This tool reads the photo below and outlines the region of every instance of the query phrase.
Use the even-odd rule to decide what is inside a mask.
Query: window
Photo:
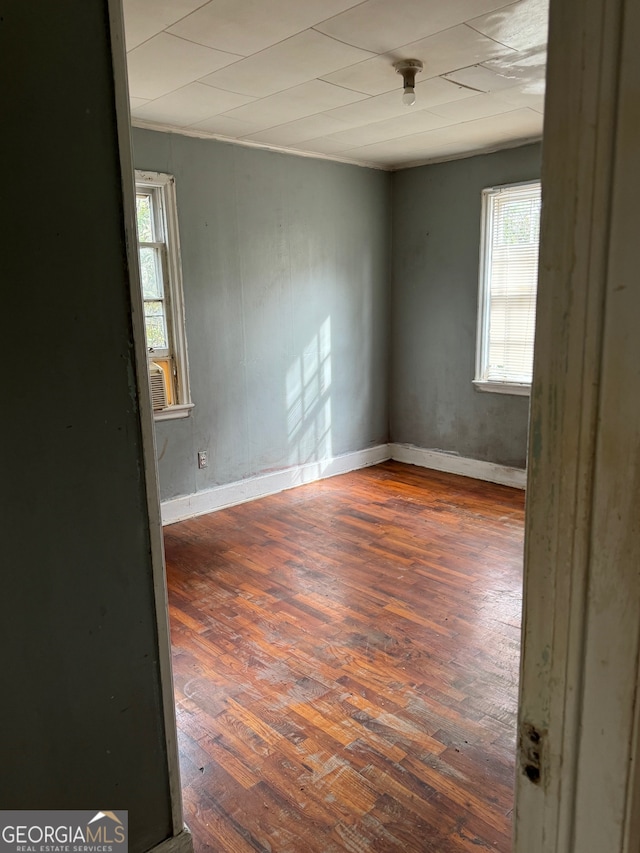
[[[136,171],[136,209],[141,281],[153,408],[155,420],[186,417],[193,406],[190,398],[179,242],[174,178],[166,174]]]
[[[513,394],[529,394],[532,377],[536,303],[541,192],[540,181],[487,189],[483,191],[483,214],[476,375],[474,383],[478,389]]]

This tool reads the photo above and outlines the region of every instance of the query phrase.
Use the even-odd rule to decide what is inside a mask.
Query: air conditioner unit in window
[[[152,407],[153,411],[159,411],[167,408],[168,404],[165,374],[162,368],[153,362],[149,362],[149,367]]]

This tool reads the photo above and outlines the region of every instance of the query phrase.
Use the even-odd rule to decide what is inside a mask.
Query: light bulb
[[[416,101],[415,91],[413,87],[408,86],[404,88],[404,92],[402,97],[402,101],[405,106],[413,106]]]
[[[403,90],[402,101],[405,106],[410,107],[416,103],[415,88],[415,82],[416,74],[423,70],[423,64],[420,60],[414,59],[408,59],[404,60],[399,60],[393,64],[396,72],[402,75],[403,81]]]

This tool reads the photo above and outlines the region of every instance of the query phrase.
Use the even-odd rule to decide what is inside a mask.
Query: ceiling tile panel
[[[544,84],[546,73],[546,49],[533,49],[520,51],[508,59],[504,57],[499,57],[482,62],[482,65],[490,70],[509,78],[516,82]]]
[[[123,0],[125,35],[127,50],[131,50],[140,44],[191,13],[203,5],[207,0]]]
[[[458,84],[480,92],[493,92],[503,89],[508,88],[516,83],[516,80],[481,65],[475,65],[467,68],[459,69],[446,75],[446,79]]]
[[[332,134],[330,138],[336,141],[355,146],[360,146],[408,136],[448,125],[452,121],[425,111],[415,111],[405,115]],[[502,108],[509,109],[504,104]]]
[[[132,111],[137,108],[142,106],[147,103],[149,103],[147,99],[133,97],[131,95],[129,99],[130,103],[130,107]]]
[[[278,44],[208,76],[202,81],[220,88],[257,97],[265,97],[321,76],[336,69],[353,64],[370,57],[369,53],[342,43],[312,30],[307,30]]]
[[[228,112],[226,115],[260,125],[255,128],[256,132],[312,115],[357,100],[355,99],[366,97],[317,80],[313,80],[291,89]]]
[[[161,33],[128,53],[127,59],[130,91],[133,96],[148,99],[158,98],[238,59],[235,55],[200,46],[168,34]]]
[[[546,45],[547,39],[548,15],[548,0],[521,0],[508,7],[470,20],[468,24],[478,31],[502,43],[518,50],[528,49],[533,47]]]
[[[294,149],[330,155],[333,154],[344,153],[347,158],[349,156],[348,147],[343,143],[338,142],[327,137],[322,137],[312,140],[308,140],[303,143],[293,144],[289,146]]]
[[[318,30],[352,45],[378,53],[385,53],[453,26],[463,23],[471,17],[494,11],[508,5],[502,0],[426,0],[369,0],[316,26]]]
[[[497,57],[504,57],[507,63],[509,55],[515,54],[514,49],[508,48],[464,25],[459,25],[395,50],[390,54],[375,57],[350,67],[324,76],[324,80],[358,91],[373,95],[385,93],[399,87],[400,80],[392,64],[399,59],[417,59],[423,61],[424,69],[417,77],[418,81],[441,75],[451,71]]]
[[[496,93],[492,97],[514,107],[527,107],[541,113],[544,111],[544,92],[545,90],[544,81],[529,83],[523,83],[505,90]]]
[[[432,108],[433,113],[448,119],[452,122],[465,122],[496,115],[515,109],[507,102],[500,100],[491,94],[479,94],[464,100],[436,106]]]
[[[404,138],[361,147],[348,149],[348,156],[352,159],[360,159],[370,162],[379,162],[384,165],[404,165],[471,152],[522,140],[533,139],[540,135],[542,129],[541,116],[528,109],[523,109],[466,123],[462,125],[454,125]]]
[[[247,56],[260,51],[358,4],[361,0],[275,0],[212,0],[200,9],[170,28],[170,32],[207,46]]]
[[[223,115],[218,115],[194,124],[190,126],[190,130],[201,131],[204,133],[210,133],[215,135],[228,137],[232,139],[239,139],[243,137],[256,132],[260,126],[254,123],[233,118]]]
[[[519,109],[512,111],[467,123],[463,127],[467,139],[474,144],[486,146],[498,143],[538,137],[542,135],[542,115],[528,109]]]
[[[186,126],[227,111],[250,102],[252,99],[246,96],[231,93],[195,82],[170,93],[133,110],[133,115],[137,118],[147,121],[177,126]]]
[[[354,127],[405,115],[411,110],[402,103],[402,86],[394,91],[367,99],[347,106],[334,109],[329,112],[330,116],[338,119]],[[473,96],[474,92],[468,89],[461,87],[441,78],[434,78],[416,85],[416,106],[420,109],[427,109],[437,104],[444,103]]]
[[[353,159],[390,165],[401,162],[406,152],[408,160],[416,160],[426,148],[422,135],[415,136],[386,141],[364,146],[347,148],[343,153]],[[437,129],[434,133],[441,133]]]
[[[307,117],[260,132],[248,137],[250,140],[280,145],[289,145],[331,134],[342,130],[346,127],[345,123],[322,113]]]

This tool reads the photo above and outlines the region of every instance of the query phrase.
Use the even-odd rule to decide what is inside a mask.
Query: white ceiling
[[[457,156],[469,152],[509,146],[542,136],[548,0],[358,0],[123,0],[133,124],[280,148],[385,168],[393,168]],[[416,105],[409,108],[401,104],[402,80],[392,66],[400,58],[420,59],[425,70],[416,77]]]

